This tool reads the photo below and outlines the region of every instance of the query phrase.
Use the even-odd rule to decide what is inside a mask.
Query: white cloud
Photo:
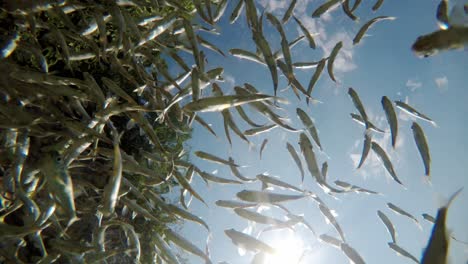
[[[291,2],[292,1],[280,0],[258,0],[258,3],[268,11],[277,15],[281,14],[281,16],[282,16],[289,6]],[[303,14],[309,4],[310,3],[315,1],[313,0],[298,0],[296,3],[293,13],[297,16],[299,14]]]
[[[288,1],[280,0],[260,0],[259,2],[261,6],[265,8],[266,11],[274,13],[277,13],[289,7],[289,3]]]
[[[351,34],[345,31],[338,31],[331,35],[327,34],[326,24],[330,21],[326,19],[320,20],[312,18],[309,14],[302,14],[299,18],[304,25],[313,36],[317,47],[323,49],[323,56],[328,56],[334,47],[339,41],[343,41],[343,46],[337,56],[334,63],[334,72],[338,73],[342,73],[347,72],[354,70],[357,66],[353,60],[353,56],[354,52],[352,42],[352,38]],[[300,34],[303,34],[301,30],[298,25],[297,30]]]
[[[442,76],[444,77],[435,78],[435,82],[439,90],[443,92],[443,91],[447,91],[448,89],[448,78],[446,76]]]
[[[235,79],[234,76],[231,75],[227,73],[224,73],[223,77],[225,82],[228,87],[234,87],[235,83]]]
[[[414,91],[419,88],[422,87],[422,83],[419,80],[415,79],[409,79],[406,83],[406,87],[412,91]]]

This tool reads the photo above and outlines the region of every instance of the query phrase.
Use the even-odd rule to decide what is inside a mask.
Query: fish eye
[[[57,156],[55,159],[56,162],[62,162],[62,157],[61,156]]]

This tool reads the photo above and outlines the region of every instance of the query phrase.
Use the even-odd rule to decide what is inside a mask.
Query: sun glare
[[[272,241],[267,243],[277,250],[276,254],[268,255],[264,263],[265,264],[275,264],[294,263],[298,263],[300,260],[304,250],[304,245],[302,239],[294,234],[288,233],[283,236],[279,237],[275,237]]]

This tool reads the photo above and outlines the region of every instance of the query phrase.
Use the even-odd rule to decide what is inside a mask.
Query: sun
[[[274,264],[295,263],[299,263],[304,252],[304,245],[303,241],[300,237],[296,235],[291,232],[284,233],[282,232],[281,236],[276,236],[270,241],[267,243],[277,250],[276,254],[268,255],[266,257],[264,264]]]

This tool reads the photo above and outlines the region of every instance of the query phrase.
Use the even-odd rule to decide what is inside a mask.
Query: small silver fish
[[[339,41],[334,47],[331,52],[327,63],[327,69],[330,77],[335,83],[336,81],[334,74],[333,69],[334,62],[340,50],[343,46],[343,42],[341,41]]]
[[[226,109],[221,111],[221,113],[223,117],[223,123],[226,136],[226,137],[231,146],[232,145],[231,136],[230,138],[229,129],[230,129],[238,136],[249,144],[250,144],[250,142],[246,137],[246,136],[240,129],[235,122],[233,117],[228,109]]]
[[[198,173],[205,181],[209,181],[222,184],[242,184],[242,182],[235,180],[228,179],[224,178],[218,177],[210,173],[203,171],[199,171]]]
[[[377,0],[373,6],[372,7],[372,11],[374,11],[374,12],[378,10],[381,6],[383,4],[384,0]]]
[[[357,168],[359,169],[363,164],[367,157],[371,148],[372,140],[371,134],[366,132],[364,136],[363,150],[362,153],[361,158],[360,160]]]
[[[105,217],[107,217],[113,214],[116,205],[120,187],[122,176],[122,157],[119,146],[120,142],[120,138],[122,134],[119,135],[117,131],[113,125],[110,126],[113,128],[113,137],[114,153],[113,172],[108,181],[104,189],[103,198],[103,202],[102,206],[99,210],[102,212]]]
[[[262,53],[264,57],[272,78],[273,84],[274,96],[278,95],[277,94],[278,82],[278,75],[277,71],[276,62],[274,58],[272,53],[271,48],[268,42],[265,38],[262,32],[256,31],[254,26],[254,29],[252,33],[252,36],[255,43]],[[246,0],[248,2],[252,0]],[[245,6],[249,6],[248,4]],[[256,13],[256,8],[255,11]]]
[[[224,57],[225,57],[225,55],[223,51],[219,48],[207,40],[198,35],[197,36],[197,41],[199,41],[202,46],[215,52]]]
[[[364,126],[366,126],[366,125],[362,117],[358,114],[350,113],[351,116],[353,120],[360,124]],[[375,132],[381,133],[385,133],[385,131],[381,129],[376,127],[372,122],[368,121],[369,129]]]
[[[205,122],[200,116],[196,115],[195,116],[194,120],[196,121],[206,129],[213,135],[216,137],[217,137],[217,134],[215,132],[208,123]]]
[[[416,225],[420,228],[421,228],[421,226],[418,220],[412,215],[399,207],[392,203],[387,203],[387,205],[390,209],[398,214],[405,216],[409,218],[414,221]]]
[[[316,127],[314,123],[310,117],[309,117],[305,111],[300,108],[298,108],[297,107],[296,112],[299,118],[308,131],[320,150],[323,150],[321,143],[318,136],[318,132]]]
[[[246,50],[240,49],[234,48],[236,49],[230,49],[229,52],[232,56],[242,59],[248,60],[266,66],[266,63],[263,58],[252,52]]]
[[[342,4],[342,8],[344,12],[348,17],[354,21],[358,21],[359,19],[358,17],[354,15],[352,10],[351,9],[350,4],[350,0],[344,0]],[[357,3],[358,1],[355,1],[355,5]]]
[[[414,138],[419,152],[423,161],[425,169],[425,174],[426,176],[430,176],[430,167],[431,159],[428,145],[426,137],[423,130],[422,129],[416,122],[413,122],[412,126],[411,126],[413,133]]]
[[[238,169],[239,168],[231,164],[229,166],[233,175],[243,181],[248,182],[254,182],[258,180],[255,178],[248,178],[243,176]],[[234,161],[232,157],[229,157],[229,162],[234,163]]]
[[[202,202],[206,205],[206,203],[202,197],[194,190],[186,178],[182,175],[176,171],[174,171],[174,174],[173,174],[181,186],[185,189],[189,191],[191,195],[192,195]]]
[[[258,174],[257,177],[263,184],[268,185],[268,184],[277,186],[281,188],[295,191],[301,193],[305,192],[304,191],[292,185],[280,180],[263,174]]]
[[[401,101],[395,101],[396,106],[404,112],[412,116],[429,122],[433,125],[436,126],[436,123],[430,118],[420,112],[411,106]]]
[[[197,216],[183,209],[171,204],[167,204],[167,209],[172,213],[179,216],[184,219],[195,222],[201,225],[207,229],[209,232],[210,230],[210,229],[208,225],[204,220]]]
[[[330,236],[326,234],[323,234],[319,236],[319,241],[324,242],[336,248],[341,249],[341,247],[342,241],[334,237]]]
[[[271,225],[281,225],[285,224],[285,222],[278,219],[261,214],[256,212],[241,208],[236,208],[235,207],[234,212],[241,217],[247,219],[247,220],[262,224]]]
[[[165,240],[164,240],[157,234],[155,234],[154,237],[154,243],[161,253],[161,255],[167,263],[181,264],[180,263],[177,258],[173,253],[171,249]]]
[[[410,259],[419,264],[420,263],[419,260],[407,251],[402,248],[394,242],[389,242],[388,244],[390,248],[394,250],[397,254],[398,255],[404,256]]]
[[[301,174],[301,180],[303,183],[304,179],[304,169],[303,171],[302,163],[296,151],[292,145],[288,142],[287,141],[286,146],[288,151],[299,169]]]
[[[382,211],[378,210],[377,212],[379,217],[382,221],[383,222],[392,238],[393,243],[396,243],[396,232],[394,227],[390,220]]]
[[[314,61],[310,62],[296,62],[292,64],[293,68],[300,69],[309,69],[318,67],[320,61]]]
[[[239,167],[239,165],[238,165],[232,161],[232,162],[229,161],[218,157],[212,154],[202,151],[195,151],[194,154],[198,157],[205,160],[216,163],[230,166]]]
[[[397,176],[392,164],[389,158],[383,149],[376,142],[372,141],[371,147],[372,149],[377,155],[383,164],[388,173],[389,173],[396,182],[402,185],[404,184],[399,180],[399,179]]]
[[[233,229],[227,229],[226,231],[225,229],[225,234],[231,239],[234,244],[240,247],[242,247],[249,251],[260,251],[265,253],[274,254],[276,253],[276,250],[272,247],[265,243],[251,236]]]
[[[59,204],[66,213],[68,218],[67,227],[68,227],[76,221],[79,220],[76,213],[74,198],[73,185],[72,180],[70,176],[62,158],[59,153],[55,152],[50,152],[43,155],[41,162],[41,169],[44,174],[46,178],[48,188],[53,195],[58,204]]]
[[[207,255],[200,249],[195,245],[186,239],[170,229],[166,229],[165,228],[164,233],[165,234],[167,239],[171,241],[176,245],[185,251],[200,257],[209,263],[211,263],[211,261]]]
[[[323,182],[323,176],[321,175],[321,171],[319,170],[317,162],[313,148],[311,143],[307,136],[303,133],[301,133],[300,136],[299,144],[303,155],[307,165],[307,167],[312,176],[316,179],[319,184]]]
[[[312,16],[313,18],[317,18],[321,16],[321,15],[325,13],[335,5],[341,2],[343,0],[327,0],[324,4],[320,5],[317,9],[316,8],[312,14]]]
[[[20,34],[19,34],[16,32],[15,32],[11,39],[9,39],[5,45],[1,48],[1,54],[0,58],[4,59],[10,56],[15,50],[20,39]]]
[[[384,96],[383,95],[381,102],[387,118],[388,123],[389,123],[391,135],[392,137],[392,145],[394,149],[395,147],[396,141],[398,133],[398,120],[392,103],[388,97]]]
[[[217,23],[219,20],[223,15],[228,5],[229,0],[222,0],[218,2],[217,8],[215,14],[215,16],[213,18],[213,23]]]
[[[331,212],[329,208],[322,204],[319,204],[319,208],[324,217],[326,218],[327,222],[332,224],[339,234],[342,240],[342,241],[346,241],[345,238],[343,230],[341,228],[332,212]]]
[[[268,142],[268,139],[264,139],[264,140],[261,145],[260,150],[260,154],[259,152],[260,158],[261,160],[262,158],[262,153],[266,146]]]
[[[295,78],[294,75],[293,71],[291,53],[289,45],[286,34],[281,23],[278,18],[272,14],[268,12],[266,14],[267,18],[270,22],[276,29],[279,33],[281,37],[281,47],[285,63],[286,76],[288,79],[290,83],[293,78]]]
[[[290,18],[293,13],[295,6],[297,2],[297,0],[292,0],[282,19],[281,21],[283,24],[287,23],[287,22]]]
[[[271,130],[279,125],[275,124],[272,124],[270,125],[266,125],[259,127],[254,128],[244,131],[244,135],[248,136],[252,136],[267,132],[271,131]]]
[[[423,213],[422,215],[424,219],[434,224],[436,221],[435,217],[432,216],[426,213]]]
[[[353,40],[353,45],[357,45],[370,27],[375,23],[380,21],[387,20],[395,20],[396,18],[397,17],[385,16],[379,16],[370,20],[363,25],[356,35]]]
[[[237,197],[243,201],[259,203],[267,203],[271,204],[296,200],[308,197],[307,195],[293,195],[279,194],[270,192],[262,191],[244,190],[237,193]]]
[[[361,256],[359,255],[357,251],[346,243],[341,243],[340,247],[341,249],[352,263],[355,264],[365,264],[365,262]]]
[[[367,129],[370,125],[369,124],[368,117],[364,107],[356,91],[351,87],[348,89],[348,93],[351,98],[354,105],[358,111]]]
[[[120,200],[121,202],[136,214],[138,214],[144,217],[144,218],[152,220],[157,222],[158,220],[148,209],[143,206],[139,204],[138,204],[136,199],[134,200],[128,198],[124,196],[120,198]]]
[[[234,9],[233,10],[229,19],[231,25],[232,24],[239,18],[239,17],[241,13],[244,8],[245,1],[243,0],[238,0],[238,2]]]
[[[262,125],[260,125],[251,120],[250,118],[241,106],[237,106],[235,107],[241,118],[245,121],[250,125],[257,128],[262,127]]]
[[[316,44],[313,37],[306,27],[305,27],[299,19],[293,15],[293,17],[296,22],[299,26],[301,30],[308,40],[310,49],[311,48],[314,49],[316,48]]]
[[[255,207],[258,205],[255,203],[244,203],[236,201],[226,200],[217,200],[215,203],[217,206],[229,208],[244,208]]]
[[[141,46],[154,39],[163,33],[167,30],[177,21],[177,16],[174,14],[170,14],[172,15],[165,16],[162,20],[158,21],[156,25],[150,30],[148,32],[146,35],[136,46]]]
[[[338,186],[348,191],[356,192],[357,193],[376,194],[381,194],[379,193],[371,190],[365,189],[360,187],[343,181],[337,180],[334,183]]]
[[[267,100],[273,98],[272,96],[258,94],[256,95],[253,94],[244,96],[240,95],[230,95],[209,97],[200,99],[186,104],[183,108],[184,111],[195,112],[214,112],[221,111],[228,108],[242,105],[248,103],[257,102]]]
[[[313,89],[314,88],[322,73],[326,63],[326,59],[322,59],[317,66],[314,73],[311,78],[309,82],[307,91],[307,95],[311,96]],[[306,100],[307,104],[309,102],[308,97]]]

